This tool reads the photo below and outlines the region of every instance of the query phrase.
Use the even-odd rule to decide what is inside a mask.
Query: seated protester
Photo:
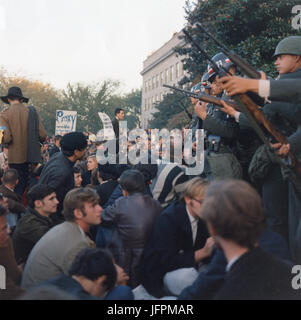
[[[99,169],[98,167],[92,170],[92,172],[90,182],[90,186],[93,187],[94,187],[103,183],[103,181],[100,174]]]
[[[16,298],[21,295],[24,291],[19,287],[19,285],[21,278],[21,273],[20,269],[17,265],[14,254],[12,243],[9,235],[10,231],[5,217],[7,210],[0,205],[0,266],[4,267],[6,272],[5,283],[6,289],[2,291],[0,287],[0,300],[11,300]]]
[[[213,244],[212,238],[210,238],[205,222],[200,219],[202,203],[207,185],[201,178],[195,178],[186,183],[181,200],[172,204],[161,213],[156,222],[152,234],[144,251],[141,268],[142,278],[142,284],[150,294],[159,297],[166,295],[179,295],[183,289],[194,282],[198,275],[198,265],[207,258],[210,257]]]
[[[103,208],[107,202],[112,194],[114,190],[117,186],[119,184],[117,180],[120,176],[121,171],[119,165],[109,164],[108,163],[104,165],[98,165],[99,170],[101,178],[102,178],[103,182],[102,184],[95,186],[95,189],[100,197],[100,204]]]
[[[185,184],[191,177],[185,173],[186,167],[182,165],[182,152],[180,157],[176,154],[175,149],[182,148],[182,141],[178,141],[178,139],[171,139],[170,144],[170,163],[162,162],[158,164],[157,174],[153,179],[150,188],[152,194],[154,199],[158,200],[161,204],[163,208],[165,208],[174,201],[179,199],[179,197],[184,188]]]
[[[16,224],[22,213],[25,213],[26,210],[22,200],[21,196],[17,194],[14,190],[19,181],[18,178],[18,174],[17,170],[13,169],[8,169],[4,174],[2,179],[2,183],[3,183],[0,187],[0,191],[4,196],[8,198],[8,205],[9,211],[11,214],[8,218],[12,222],[9,222],[10,227],[14,228]]]
[[[74,167],[73,169],[74,175],[74,184],[75,188],[79,188],[82,187],[82,179],[83,181],[80,169],[78,167]]]
[[[29,206],[26,213],[18,222],[12,238],[15,252],[15,256],[18,263],[22,263],[26,261],[32,249],[42,236],[48,232],[54,225],[54,223],[51,219],[51,215],[57,211],[58,201],[55,192],[49,187],[45,185],[34,185],[27,194],[28,206]]]
[[[218,181],[212,182],[208,188],[203,205],[201,216],[206,221],[209,231],[218,247],[222,249],[227,260],[226,273],[225,279],[222,286],[214,298],[218,300],[260,300],[267,299],[271,300],[288,299],[300,299],[301,295],[299,290],[294,290],[292,286],[292,280],[294,276],[292,273],[292,265],[284,262],[264,251],[258,244],[259,239],[264,230],[264,214],[260,197],[252,187],[244,181],[230,180],[226,181]]]
[[[128,167],[124,166],[123,169],[124,171],[128,169],[132,169],[140,171],[143,174],[145,182],[145,189],[144,194],[149,195],[152,197],[152,194],[149,185],[150,181],[156,177],[157,171],[157,165],[155,164],[142,164],[138,164],[131,167],[129,165]],[[119,198],[123,196],[122,189],[120,185],[121,184],[117,185],[110,197],[108,201],[104,207],[105,208],[114,204],[115,201]]]
[[[101,214],[102,208],[98,205],[99,198],[95,191],[89,188],[77,188],[68,192],[65,198],[63,214],[66,221],[63,223],[54,227],[41,238],[34,247],[31,252],[26,263],[22,280],[22,288],[29,288],[40,282],[60,275],[61,273],[68,274],[69,269],[72,262],[76,256],[82,249],[95,245],[87,235],[91,226],[100,224],[101,218]]]
[[[215,249],[212,259],[207,267],[205,272],[201,272],[193,284],[183,290],[178,298],[180,300],[208,300],[212,299],[223,285],[226,274],[227,260],[222,250],[218,249]],[[290,264],[291,259],[286,240],[281,235],[266,228],[259,240],[259,245],[262,249],[280,259]]]
[[[82,300],[97,300],[101,299],[108,300],[133,300],[133,294],[130,288],[118,284],[128,278],[120,267],[117,271],[117,269],[110,254],[102,249],[86,248],[79,253],[73,262],[67,275],[63,274],[57,277],[38,284],[37,287],[50,286],[54,286],[70,294],[76,298]]]
[[[92,171],[96,168],[98,168],[98,164],[96,159],[96,155],[95,154],[91,154],[93,155],[88,156],[87,161],[87,171],[84,172],[82,177],[83,179],[82,183],[83,187],[87,186],[87,185],[91,184],[91,179]]]
[[[137,170],[127,170],[120,176],[120,183],[124,197],[118,199],[112,206],[108,207],[102,211],[102,225],[107,226],[116,226],[115,234],[112,237],[112,243],[108,245],[114,256],[116,263],[123,267],[130,277],[130,281],[132,288],[136,287],[139,283],[137,276],[141,258],[145,245],[152,231],[155,220],[162,210],[160,203],[149,196],[144,194],[145,188],[145,183],[144,176]],[[98,233],[102,232],[102,228],[99,227]],[[118,239],[117,244],[119,244],[116,249],[116,238]],[[122,243],[120,246],[120,239]],[[115,250],[117,251],[115,255]]]

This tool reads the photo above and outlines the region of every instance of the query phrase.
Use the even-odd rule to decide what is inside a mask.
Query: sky
[[[90,83],[109,79],[122,81],[121,91],[125,92],[142,87],[142,77],[140,73],[143,67],[143,62],[151,53],[159,48],[172,37],[173,33],[181,30],[185,23],[185,0],[0,0],[0,67],[4,67],[8,72],[49,83],[55,87],[61,89],[65,88],[69,81],[73,83],[77,82]]]

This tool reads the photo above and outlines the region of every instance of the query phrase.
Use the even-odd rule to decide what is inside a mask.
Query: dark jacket
[[[297,300],[301,299],[300,290],[294,290],[292,287],[292,280],[294,276],[292,273],[292,266],[275,258],[258,247],[259,248],[252,249],[240,257],[231,267],[225,278],[225,282],[220,290],[214,298],[216,300],[285,300]]]
[[[54,225],[53,221],[49,218],[42,216],[34,209],[28,208],[27,212],[18,222],[12,238],[14,247],[15,255],[17,263],[22,263],[26,261],[31,251],[34,246],[46,232],[48,232]]]
[[[99,185],[95,186],[95,190],[96,190],[100,198],[100,204],[103,208],[105,206],[113,192],[117,186],[118,185],[118,181],[113,179],[112,180],[106,181],[103,183]],[[121,195],[122,197],[122,194]]]
[[[223,252],[217,249],[214,253],[212,259],[205,272],[201,272],[198,277],[192,285],[184,289],[181,293],[178,299],[181,300],[208,300],[212,299],[223,285],[226,273],[227,260]],[[280,259],[289,263],[291,260],[287,244],[283,237],[276,233],[268,229],[267,228],[259,240],[259,244],[262,249]]]
[[[18,214],[25,213],[26,210],[22,200],[21,196],[14,192],[10,190],[6,187],[3,185],[1,185],[0,188],[0,193],[1,193],[6,197],[8,198],[8,203],[9,211],[13,213]]]
[[[74,181],[73,164],[68,158],[64,156],[62,152],[59,152],[54,155],[45,165],[43,169],[39,180],[39,184],[45,184],[52,188],[56,193],[57,198],[59,201],[58,209],[58,213],[61,213],[63,206],[63,201],[66,195],[70,190],[74,188]]]
[[[142,283],[149,293],[156,296],[161,296],[165,293],[162,290],[163,283],[162,282],[163,278],[166,273],[177,269],[195,267],[194,252],[199,249],[203,248],[209,235],[205,222],[199,218],[197,236],[193,246],[192,230],[185,203],[181,201],[172,204],[163,211],[157,219],[150,239],[144,251],[141,270],[142,276]]]
[[[117,140],[118,138],[119,140],[119,122],[115,117],[114,120],[112,122],[113,129]]]
[[[115,204],[102,211],[102,224],[109,225],[115,225],[119,236],[122,241],[122,251],[116,261],[130,275],[131,281],[131,285],[134,287],[138,285],[137,273],[141,258],[145,245],[151,234],[156,218],[161,212],[162,208],[159,202],[146,195],[139,193],[116,200]]]

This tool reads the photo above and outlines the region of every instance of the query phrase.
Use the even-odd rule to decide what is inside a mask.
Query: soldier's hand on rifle
[[[229,96],[233,96],[233,95],[245,93],[249,91],[254,91],[252,92],[258,93],[259,80],[258,82],[258,80],[242,78],[243,77],[231,76],[227,76],[223,77],[218,80],[222,85],[224,90],[226,91]]]
[[[195,105],[194,110],[197,116],[203,120],[205,120],[207,115],[206,109],[207,103],[199,101],[197,101],[199,102]]]
[[[235,117],[235,115],[237,111],[223,100],[221,100],[221,104],[223,105],[223,108],[221,108],[221,112],[222,111],[228,114],[233,117]]]
[[[275,149],[280,149],[277,152],[278,155],[281,156],[287,156],[290,150],[290,144],[285,144],[277,143],[275,144],[271,144],[271,146]]]

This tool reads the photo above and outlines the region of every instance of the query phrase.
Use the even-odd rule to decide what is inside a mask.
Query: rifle
[[[196,23],[196,25],[201,31],[205,33],[220,47],[222,52],[237,66],[238,66],[242,73],[246,75],[248,77],[254,79],[260,79],[262,75],[245,60],[243,58],[229,50],[225,45],[218,40],[210,33],[199,23]]]
[[[171,86],[169,85],[163,84],[163,88],[164,87],[183,93],[188,96],[208,103],[211,103],[220,107],[224,107],[223,106],[221,102],[223,99],[208,95],[200,93],[194,93],[187,90],[182,89],[175,86]],[[234,102],[230,101],[224,101],[238,111],[240,111],[240,110],[236,104]]]
[[[258,123],[265,125],[264,126],[277,141],[282,144],[287,144],[288,142],[285,136],[284,136],[274,128],[272,124],[268,121],[262,112],[256,104],[252,100],[248,95],[244,94],[234,95],[233,98],[239,108],[246,116],[250,123],[253,128],[265,145],[271,150],[269,139],[265,135],[262,129]],[[288,155],[285,160],[276,154],[275,153],[277,161],[280,165],[290,169],[290,178],[292,182],[295,186],[297,190],[301,193],[301,186],[298,180],[298,175],[301,175],[301,165],[295,156],[291,151]],[[183,29],[183,32],[191,42],[205,57],[212,65],[212,67],[216,73],[219,77],[223,77],[229,74],[224,68],[220,68],[208,55],[201,47],[185,29]]]

